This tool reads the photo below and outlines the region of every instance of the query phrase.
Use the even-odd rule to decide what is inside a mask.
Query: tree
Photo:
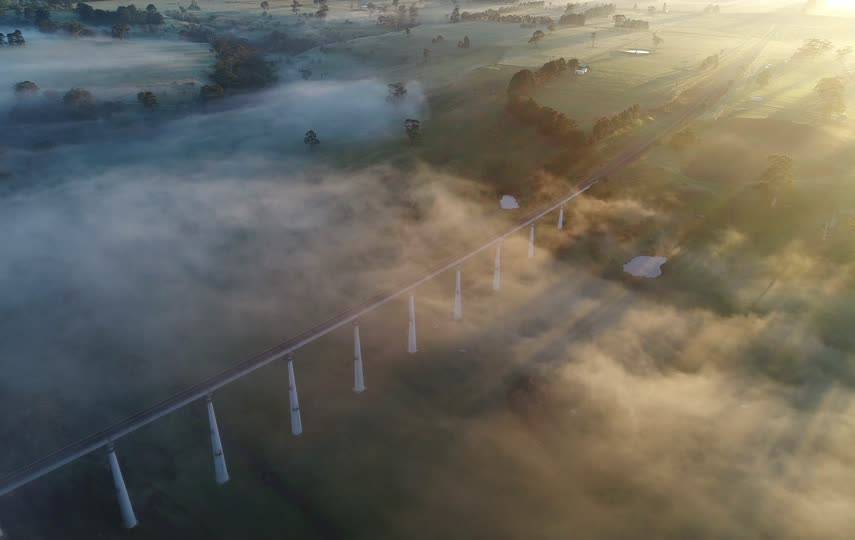
[[[315,149],[313,148],[321,143],[317,135],[312,129],[306,132],[304,139],[304,144],[308,145],[310,149]]]
[[[545,36],[544,32],[540,30],[536,30],[532,35],[528,42],[528,43],[533,44],[535,44],[542,40]]]
[[[31,81],[23,81],[15,84],[13,88],[16,94],[20,95],[33,94],[38,92],[39,88],[37,84]]]
[[[592,44],[592,48],[595,48],[596,46],[597,32],[592,32],[591,36]]]
[[[525,69],[520,71],[519,71],[512,76],[507,88],[507,94],[509,99],[512,99],[530,96],[534,91],[536,86],[536,80],[534,74],[529,70]]]
[[[415,119],[407,118],[404,123],[405,130],[408,137],[411,143],[415,143],[416,140],[420,134],[420,121]]]
[[[92,119],[96,117],[96,108],[94,98],[90,92],[84,89],[77,88],[73,88],[64,95],[62,100],[64,105],[71,115],[73,117],[81,119]]]
[[[391,83],[387,85],[388,89],[387,101],[398,101],[402,99],[407,94],[407,90],[405,84],[401,82],[397,82],[395,83]]]
[[[417,20],[418,14],[418,9],[415,3],[414,3],[409,6],[409,12],[408,10],[409,18],[409,22],[411,25],[415,25]]]
[[[765,69],[759,73],[757,77],[757,83],[761,88],[765,87],[769,84],[771,77],[771,70]]]
[[[299,9],[301,5],[299,1],[297,0],[292,0],[291,8],[293,13],[296,14],[299,12]]]
[[[654,31],[652,38],[654,47],[659,47],[665,41],[655,32]]]
[[[816,85],[815,90],[819,95],[822,105],[823,114],[828,118],[835,114],[842,114],[846,112],[846,105],[844,99],[844,92],[845,84],[843,79],[834,77],[821,79]]]
[[[329,9],[328,5],[324,2],[320,6],[315,15],[320,18],[324,18],[327,16]]]
[[[270,6],[269,2],[267,0],[263,0],[260,4],[261,9],[266,12],[267,11],[269,10]]]
[[[456,23],[460,22],[460,12],[459,7],[455,6],[449,18],[449,22],[452,23]]]
[[[158,105],[158,100],[156,96],[153,92],[149,91],[142,91],[137,94],[137,99],[143,106],[145,108],[149,110],[155,109]]]
[[[111,33],[112,37],[116,39],[125,39],[130,31],[130,26],[126,24],[117,24],[112,26]]]

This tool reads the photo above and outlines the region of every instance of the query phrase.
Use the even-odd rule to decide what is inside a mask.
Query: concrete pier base
[[[411,294],[409,297],[409,317],[408,340],[407,352],[412,354],[418,352],[417,341],[416,326],[415,303],[415,297]]]
[[[497,243],[495,259],[494,265],[493,286],[493,291],[499,291],[501,288],[501,273],[502,251],[502,243],[501,241]]]
[[[535,226],[536,225],[532,224],[530,230],[528,249],[528,257],[532,259],[535,255]]]
[[[109,461],[121,515],[124,527],[129,529],[136,527],[138,523],[134,512],[113,445],[109,444],[107,448]]]
[[[456,272],[456,277],[455,296],[453,308],[453,316],[454,320],[462,320],[463,316],[462,290],[461,281],[462,274],[460,268]]]
[[[206,401],[210,432],[215,476],[215,481],[221,485],[227,483],[230,479],[225,459],[221,440],[211,395],[207,395]]]
[[[288,369],[289,387],[290,410],[291,420],[291,430],[293,435],[298,436],[303,432],[299,402],[293,363],[293,356],[289,354],[287,365]]]
[[[363,364],[362,355],[360,333],[358,325],[354,325],[354,384],[353,391],[357,393],[363,393],[366,389],[364,382]]]

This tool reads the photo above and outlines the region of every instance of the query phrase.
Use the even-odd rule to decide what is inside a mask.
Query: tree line
[[[137,9],[135,5],[131,4],[127,6],[120,6],[114,11],[108,11],[94,8],[88,4],[84,3],[77,3],[76,12],[81,20],[96,25],[115,25],[119,24],[134,25],[148,25],[155,26],[164,24],[164,16],[158,12],[156,6],[149,4],[144,11]]]
[[[539,105],[531,96],[538,87],[568,71],[574,72],[580,64],[577,58],[568,59],[560,58],[546,63],[535,71],[526,69],[517,71],[508,83],[506,112],[522,123],[533,127],[540,133],[563,145],[568,145],[575,148],[586,144],[594,144],[614,133],[635,124],[641,117],[640,105],[635,104],[615,115],[598,119],[595,123],[590,137],[586,137],[584,131],[579,128],[577,122],[564,114],[549,107]]]
[[[634,104],[623,111],[610,117],[602,117],[597,120],[593,126],[590,141],[591,143],[595,143],[619,131],[628,127],[632,127],[637,121],[641,119],[641,110],[639,104]]]

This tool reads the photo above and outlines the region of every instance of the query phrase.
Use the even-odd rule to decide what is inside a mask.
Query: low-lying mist
[[[651,179],[634,171],[612,175],[610,198],[593,191],[567,205],[568,227],[559,233],[552,215],[538,224],[536,257],[527,258],[527,231],[505,242],[502,291],[492,291],[493,250],[462,267],[465,319],[452,322],[453,271],[418,289],[419,353],[406,355],[406,305],[394,302],[361,320],[368,392],[355,397],[349,328],[298,352],[296,362],[305,432],[299,439],[289,435],[287,377],[278,363],[215,396],[232,483],[213,485],[206,415],[196,405],[117,443],[127,483],[139,517],[138,538],[331,538],[662,539],[851,538],[855,484],[852,325],[852,263],[828,257],[805,234],[763,246],[739,215],[762,214],[761,207],[711,202],[703,215],[685,208],[702,190],[638,187]],[[0,434],[5,442],[0,471],[8,471],[172,394],[370,297],[390,290],[500,230],[533,208],[531,199],[517,212],[500,212],[491,187],[418,162],[407,151],[404,118],[430,119],[425,92],[412,81],[403,100],[389,102],[386,81],[377,79],[298,81],[287,79],[265,91],[208,104],[174,95],[185,106],[144,111],[134,97],[142,88],[169,93],[173,79],[203,82],[210,58],[203,45],[157,41],[60,40],[30,32],[27,49],[1,50],[0,115],[18,104],[10,86],[31,79],[43,88],[27,106],[73,87],[87,87],[97,99],[122,99],[127,109],[113,119],[51,122],[8,121],[0,132],[0,409]],[[13,493],[0,507],[0,524],[10,538],[122,538],[109,474],[99,453]],[[620,274],[626,255],[668,255],[661,278],[649,282]],[[387,146],[399,148],[398,159],[357,166],[340,162],[341,155],[372,155]],[[543,189],[564,193],[570,182],[542,175]],[[313,150],[302,139],[311,128],[322,142]]]

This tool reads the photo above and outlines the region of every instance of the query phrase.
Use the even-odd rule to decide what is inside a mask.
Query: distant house
[[[576,68],[575,73],[577,75],[584,75],[588,73],[589,71],[589,66],[585,64],[581,64]]]

